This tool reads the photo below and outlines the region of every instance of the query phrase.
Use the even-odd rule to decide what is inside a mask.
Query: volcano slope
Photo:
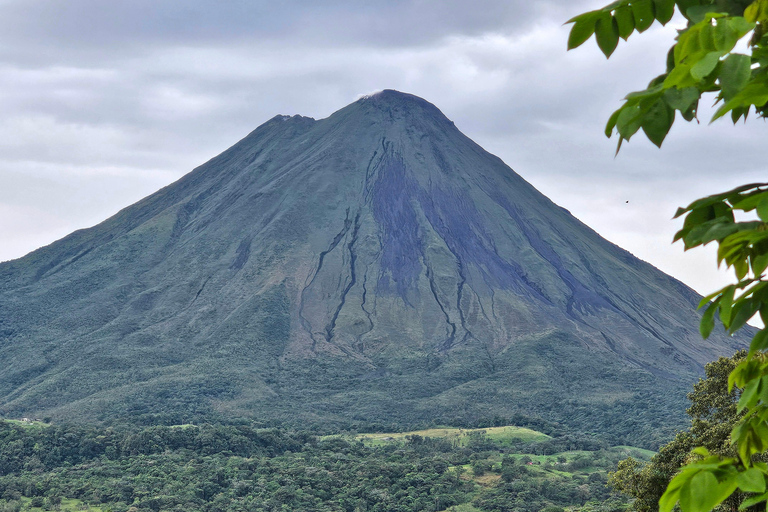
[[[363,98],[322,120],[277,115],[226,151],[174,183],[90,229],[79,231],[0,268],[0,415],[108,422],[121,420],[168,423],[239,418],[325,428],[404,428],[433,422],[466,424],[493,417],[538,416],[580,429],[638,437],[649,424],[666,431],[682,416],[684,395],[707,361],[733,353],[744,341],[717,334],[705,341],[698,335],[697,293],[604,239],[533,188],[505,164],[466,137],[433,105],[413,95],[385,91]]]

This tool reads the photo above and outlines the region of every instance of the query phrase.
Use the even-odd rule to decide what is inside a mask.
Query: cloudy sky
[[[742,183],[764,180],[765,125],[756,121],[735,127],[724,122],[709,126],[706,112],[700,125],[677,123],[661,151],[639,136],[614,159],[615,140],[601,134],[606,119],[627,92],[641,88],[662,70],[663,59],[674,35],[674,23],[633,37],[607,62],[592,41],[575,51],[565,52],[568,28],[562,23],[577,13],[602,6],[608,0],[413,0],[367,1],[155,0],[0,0],[0,261],[17,258],[76,229],[92,225],[176,179],[228,147],[275,114],[300,114],[322,119],[366,93],[387,88],[413,93],[435,103],[463,132],[503,160],[545,194],[610,240],[705,293],[726,279],[714,269],[714,256],[706,250],[684,254],[680,245],[669,245],[678,224],[670,220],[677,206]]]

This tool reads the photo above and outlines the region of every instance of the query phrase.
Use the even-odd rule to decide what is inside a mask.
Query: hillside
[[[76,232],[23,258],[0,264],[0,358],[0,416],[51,417],[59,421],[165,423],[248,418],[274,424],[307,425],[326,430],[363,427],[396,430],[436,424],[473,426],[482,420],[539,417],[583,431],[610,433],[618,441],[651,446],[682,421],[684,394],[706,363],[743,345],[743,339],[717,334],[704,341],[698,335],[697,293],[607,241],[535,190],[509,167],[462,134],[434,105],[409,94],[387,91],[361,99],[323,120],[279,115],[188,175],[92,228]]]

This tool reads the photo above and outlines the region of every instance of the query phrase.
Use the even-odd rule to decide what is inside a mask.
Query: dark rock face
[[[606,432],[640,409],[664,422],[707,361],[732,353],[744,341],[717,335],[703,342],[698,334],[695,292],[608,242],[547,199],[504,164],[464,136],[436,107],[417,97],[388,90],[355,102],[324,120],[282,116],[270,120],[234,146],[179,180],[91,229],[79,231],[23,258],[0,265],[0,400],[0,415],[74,417],[92,421],[124,416],[139,421],[179,422],[202,418],[248,417],[266,421],[362,426],[376,423],[398,426],[530,414]]]

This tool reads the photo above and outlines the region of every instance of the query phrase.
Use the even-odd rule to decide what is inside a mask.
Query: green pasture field
[[[439,438],[454,442],[459,446],[464,446],[469,442],[473,435],[485,435],[489,439],[503,444],[515,442],[532,442],[545,440],[550,438],[550,436],[534,430],[523,427],[511,426],[503,426],[478,429],[467,429],[448,427],[443,427],[414,431],[395,433],[367,433],[355,435],[355,439],[362,441],[367,446],[376,446],[385,444],[390,442],[401,441],[410,436],[419,436],[427,438]]]
[[[48,506],[48,508],[42,507],[32,507],[31,504],[32,498],[21,497],[22,509],[25,512],[42,512],[53,509],[62,512],[80,512],[84,511],[93,512],[107,512],[109,509],[93,505],[89,505],[78,499],[62,498],[59,505]]]
[[[8,423],[16,425],[27,428],[43,428],[51,425],[42,421],[38,421],[34,420],[30,421],[24,421],[16,419],[0,419],[0,421],[4,421]]]

